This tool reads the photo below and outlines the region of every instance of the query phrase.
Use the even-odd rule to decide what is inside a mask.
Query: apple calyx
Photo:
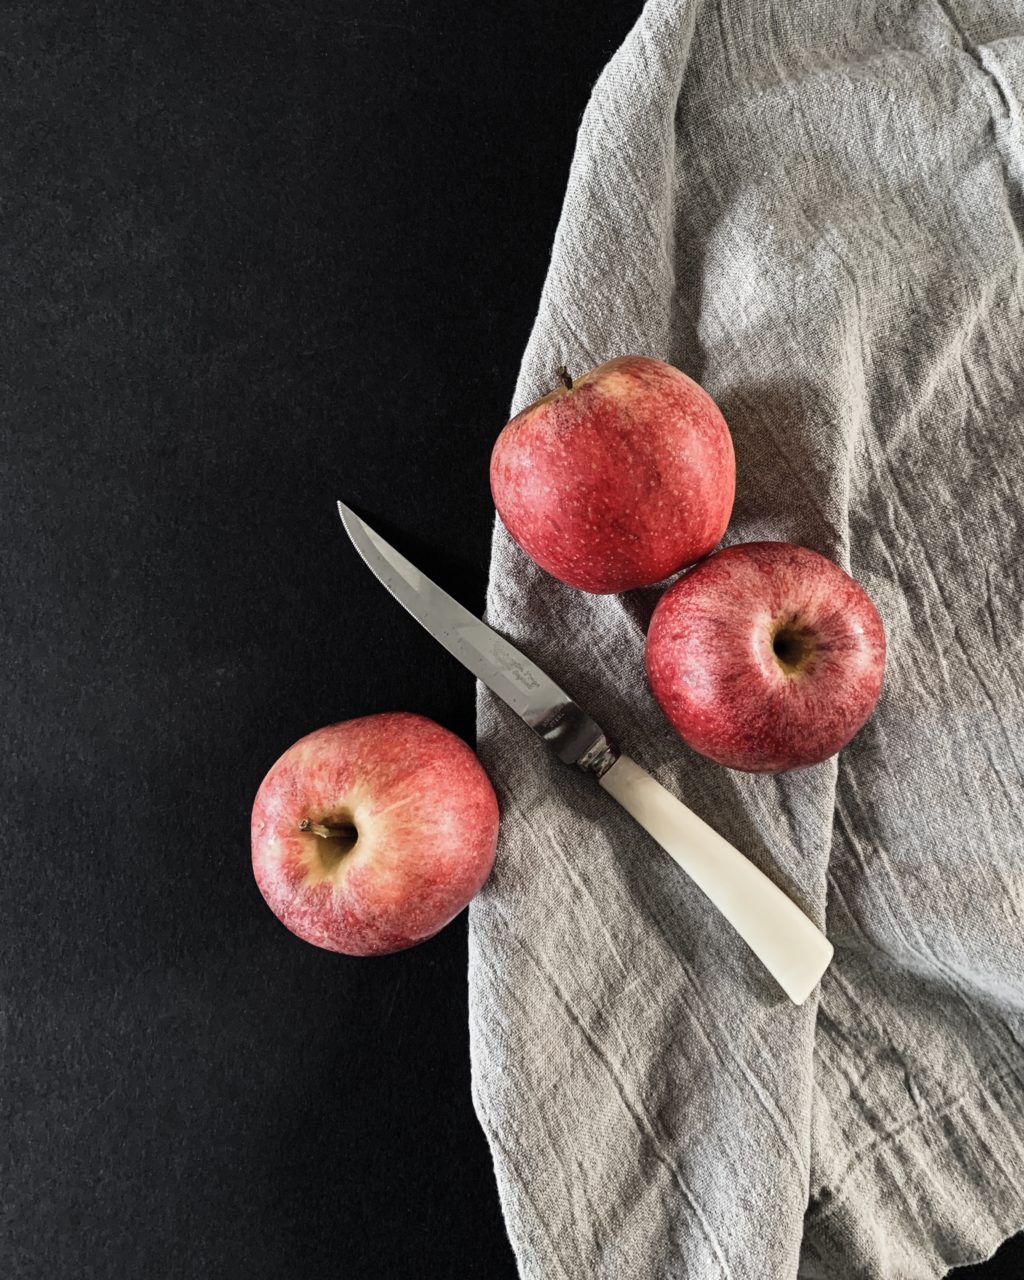
[[[574,385],[573,379],[567,370],[564,364],[557,367],[556,374],[562,382],[566,390],[571,391]]]

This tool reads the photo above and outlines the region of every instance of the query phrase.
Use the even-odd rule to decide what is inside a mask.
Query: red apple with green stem
[[[494,446],[489,472],[495,506],[509,533],[538,565],[566,584],[594,593],[612,593],[658,582],[709,552],[721,539],[731,514],[735,488],[735,458],[727,424],[711,397],[684,373],[656,359],[629,355],[610,361],[574,380],[560,369],[563,383],[508,422]]]
[[[674,584],[659,601],[648,629],[646,664],[651,689],[676,731],[695,750],[726,767],[757,772],[779,772],[815,764],[837,753],[865,723],[876,703],[882,685],[886,647],[882,623],[874,604],[858,583],[835,564],[812,550],[777,541],[734,545],[711,556]]]
[[[252,864],[258,885],[271,910],[294,934],[320,947],[361,957],[405,949],[435,934],[466,906],[484,883],[493,864],[498,830],[498,807],[493,788],[477,757],[460,738],[428,719],[413,714],[393,713],[363,717],[325,727],[299,740],[280,757],[263,780],[252,808]]]

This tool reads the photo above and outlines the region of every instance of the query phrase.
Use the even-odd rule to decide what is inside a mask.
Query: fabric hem
[[[985,1262],[1007,1240],[1024,1228],[1024,1091],[1008,1087],[1011,1080],[1021,1084],[1021,1071],[1011,1066],[940,1109],[929,1113],[876,1143],[844,1174],[842,1194],[833,1199],[828,1191],[805,1217],[804,1249],[798,1272],[798,1280],[817,1280],[837,1273],[863,1280],[944,1280],[951,1269]],[[927,1207],[915,1220],[904,1213],[908,1204]],[[860,1252],[865,1264],[851,1273],[850,1260]],[[992,1167],[998,1167],[1003,1175],[996,1185],[991,1178]],[[865,1204],[874,1202],[875,1210],[866,1223]],[[978,1177],[981,1170],[989,1170],[989,1178]]]

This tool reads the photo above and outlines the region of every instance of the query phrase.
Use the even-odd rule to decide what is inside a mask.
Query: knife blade
[[[655,840],[692,879],[756,955],[795,1004],[801,1004],[815,987],[833,956],[833,946],[808,916],[763,872],[612,743],[601,727],[528,657],[434,583],[341,501],[336,504],[345,530],[365,564],[396,599],[444,647],[515,712],[566,763],[588,772]]]

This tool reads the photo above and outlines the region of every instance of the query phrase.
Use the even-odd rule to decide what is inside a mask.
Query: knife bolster
[[[619,751],[602,732],[600,737],[576,762],[577,766],[590,774],[599,780],[604,776],[619,758]]]
[[[618,757],[618,752],[598,724],[573,702],[567,699],[544,709],[537,715],[526,717],[528,723],[564,763],[577,766],[599,779],[607,772]]]

